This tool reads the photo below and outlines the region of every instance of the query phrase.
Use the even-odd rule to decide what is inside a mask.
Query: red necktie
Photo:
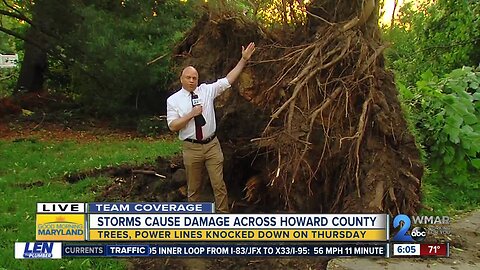
[[[197,123],[195,123],[196,129],[196,139],[199,140],[203,140],[203,137],[202,126],[201,126]]]
[[[203,141],[203,135],[202,126],[199,122],[198,119],[199,121],[200,114],[199,116],[195,116],[194,123],[195,121],[196,135],[196,139],[201,141],[202,139]],[[191,95],[192,99],[192,107],[193,105],[193,99],[198,98],[192,91]]]

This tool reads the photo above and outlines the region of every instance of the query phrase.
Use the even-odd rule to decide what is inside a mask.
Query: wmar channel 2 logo
[[[18,259],[62,259],[62,242],[15,242],[15,258]]]
[[[413,227],[409,234],[407,234],[412,224],[410,218],[406,215],[400,214],[394,217],[393,223],[393,227],[396,228],[400,227],[399,231],[395,234],[392,240],[402,242],[421,242],[426,238],[427,232],[424,228],[420,227]]]

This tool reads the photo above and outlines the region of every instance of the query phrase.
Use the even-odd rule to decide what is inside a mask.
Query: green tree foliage
[[[16,51],[16,47],[15,38],[5,33],[1,32],[0,33],[0,53],[4,54],[11,53],[15,53]],[[18,25],[14,20],[5,16],[0,17],[0,26],[8,28],[11,28]]]
[[[75,31],[66,37],[67,43],[72,45],[68,48],[70,56],[79,64],[70,68],[72,90],[86,105],[103,113],[112,113],[140,107],[153,91],[166,90],[173,75],[170,69],[169,60],[172,47],[183,36],[183,32],[190,27],[193,13],[188,6],[177,1],[172,0],[156,4],[150,1],[126,1],[122,4],[118,1],[92,1],[84,6],[76,6],[76,12],[81,18]],[[161,59],[149,65],[146,64],[160,57]]]
[[[0,15],[15,18],[25,18],[27,28],[34,29],[38,34],[29,36],[10,28],[0,28],[0,31],[32,44],[49,54],[49,71],[46,75],[48,84],[46,88],[63,91],[82,103],[87,110],[107,114],[129,113],[133,110],[147,110],[159,105],[152,101],[158,97],[159,90],[166,90],[173,75],[170,66],[171,49],[183,36],[184,32],[191,27],[196,13],[196,3],[175,0],[153,1],[130,0],[126,1],[108,0],[65,1],[43,0],[26,3],[8,0],[9,6],[0,6]]]
[[[425,1],[420,4],[413,1],[406,4],[400,10],[398,21],[389,28],[385,29],[385,39],[393,45],[386,53],[386,57],[391,68],[395,70],[397,79],[408,85],[414,85],[425,71],[431,70],[433,74],[445,74],[456,68],[464,66],[477,66],[480,61],[480,2],[475,0],[440,0],[436,1]]]
[[[462,208],[473,204],[480,203],[480,110],[480,71],[468,67],[457,69],[441,78],[436,77],[429,71],[423,74],[421,79],[415,88],[400,87],[402,96],[412,110],[412,119],[419,132],[417,137],[427,152],[426,161],[432,172],[429,178],[430,184],[454,192],[447,192],[444,196],[452,201],[459,203]],[[462,198],[460,202],[458,197]]]
[[[30,1],[13,0],[11,1],[0,1],[0,53],[13,53],[17,52],[21,47],[23,40],[18,39],[10,34],[5,32],[10,31],[14,33],[18,33],[20,35],[26,32],[28,24],[18,18],[22,16],[18,13],[20,12],[24,15],[29,15],[29,9],[31,8]],[[12,10],[12,7],[16,9],[16,11]]]

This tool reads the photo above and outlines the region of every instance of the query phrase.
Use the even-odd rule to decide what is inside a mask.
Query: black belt
[[[183,141],[185,141],[193,143],[204,144],[206,144],[210,142],[214,139],[216,138],[216,134],[214,134],[208,138],[204,140],[200,140],[192,139],[188,138]]]

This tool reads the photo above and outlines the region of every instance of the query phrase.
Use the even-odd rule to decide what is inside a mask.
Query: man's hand
[[[233,84],[241,73],[247,62],[250,58],[255,50],[255,46],[254,42],[250,42],[246,49],[242,45],[242,57],[237,64],[226,76],[227,79],[230,84]]]
[[[199,115],[202,114],[203,109],[201,105],[196,105],[198,106],[194,106],[190,112],[182,117],[176,119],[172,121],[169,125],[170,130],[175,132],[179,131],[185,127],[194,117]]]
[[[194,106],[192,109],[191,114],[192,114],[192,118],[201,114],[202,114],[203,109],[201,105],[196,105],[198,106]]]
[[[254,42],[250,42],[246,49],[242,45],[242,59],[246,61],[248,61],[255,50],[255,44]]]

